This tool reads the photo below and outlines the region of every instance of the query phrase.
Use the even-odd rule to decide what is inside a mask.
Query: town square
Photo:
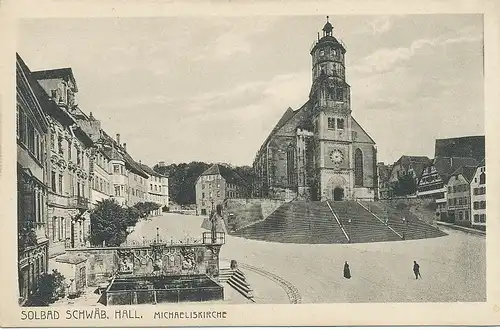
[[[265,304],[452,302],[486,302],[486,153],[484,129],[482,15],[465,15],[232,17],[228,18],[117,18],[25,20],[20,26],[16,68],[17,203],[19,306],[97,306],[182,303]],[[91,40],[96,45],[79,56],[80,40]],[[59,32],[62,23],[73,28]]]

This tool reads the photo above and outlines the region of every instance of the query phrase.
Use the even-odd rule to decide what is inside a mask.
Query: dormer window
[[[54,99],[58,98],[57,97],[57,90],[51,90],[51,97]]]

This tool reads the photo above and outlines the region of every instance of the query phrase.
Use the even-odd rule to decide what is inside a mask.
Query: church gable
[[[355,117],[351,117],[352,119],[352,128],[351,126],[353,137],[353,142],[358,143],[364,143],[375,144],[375,142],[354,118]]]
[[[286,122],[282,123],[282,125],[275,134],[281,136],[295,136],[297,128],[302,125],[307,121],[307,103],[298,109],[294,111],[293,116],[290,116]]]

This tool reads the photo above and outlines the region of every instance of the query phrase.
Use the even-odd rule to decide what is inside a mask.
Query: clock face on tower
[[[330,158],[334,164],[338,165],[342,163],[344,159],[344,156],[341,150],[337,149],[334,149],[334,150],[330,152]]]

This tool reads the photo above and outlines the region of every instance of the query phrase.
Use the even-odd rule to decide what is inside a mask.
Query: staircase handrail
[[[334,213],[333,209],[330,204],[329,201],[326,201],[327,204],[332,214],[340,228],[348,241],[349,242],[350,242],[350,238],[344,228],[344,226],[343,226],[335,212]]]
[[[357,200],[355,201],[368,212],[371,214],[378,220],[383,224],[385,225],[393,232],[402,239],[403,239],[403,235],[400,234],[390,226],[388,225],[390,224],[386,223],[381,219],[374,213],[370,211],[367,207]]]

